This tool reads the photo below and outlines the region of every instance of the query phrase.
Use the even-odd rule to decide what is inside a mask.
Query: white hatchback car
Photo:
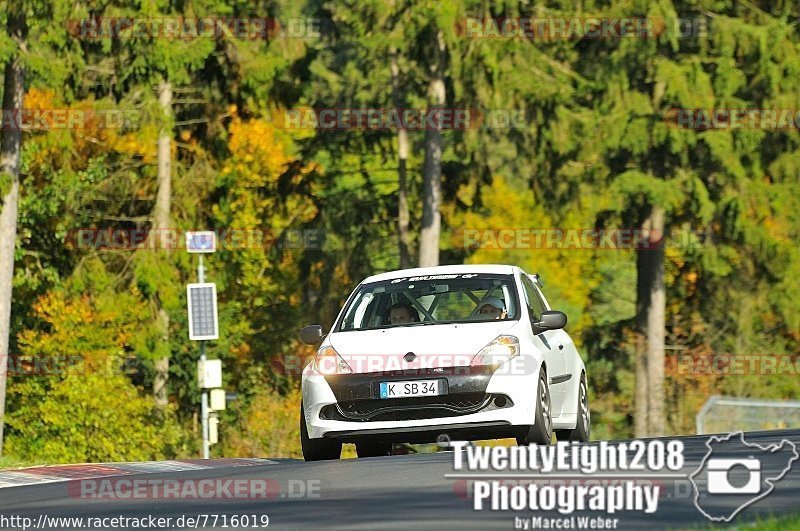
[[[366,278],[349,297],[326,337],[318,324],[301,330],[301,341],[320,345],[315,359],[303,370],[300,424],[303,455],[306,460],[338,459],[343,442],[355,442],[359,457],[389,455],[392,442],[423,443],[437,441],[444,435],[452,439],[516,438],[519,444],[550,444],[554,430],[558,440],[588,441],[591,430],[585,366],[571,338],[563,329],[567,322],[566,314],[552,310],[542,294],[538,277],[508,265],[456,265],[394,271]]]

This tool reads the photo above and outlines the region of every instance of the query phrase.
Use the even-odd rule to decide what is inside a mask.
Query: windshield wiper
[[[452,324],[461,322],[462,321],[454,320],[438,320],[436,321],[424,321],[420,322],[408,323],[405,325],[423,325],[444,324]]]

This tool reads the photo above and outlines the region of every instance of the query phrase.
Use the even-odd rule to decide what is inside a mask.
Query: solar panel
[[[218,339],[219,335],[218,330],[218,321],[216,287],[215,283],[196,283],[187,285],[187,293],[189,320],[189,336],[190,340],[203,340]]]

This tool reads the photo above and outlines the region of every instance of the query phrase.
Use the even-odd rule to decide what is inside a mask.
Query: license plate
[[[441,392],[441,384],[440,380],[415,380],[411,381],[380,382],[380,398],[384,399],[425,396],[436,396],[444,393]]]

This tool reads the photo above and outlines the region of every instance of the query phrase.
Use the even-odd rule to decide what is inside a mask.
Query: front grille
[[[406,398],[386,400],[379,399],[350,401],[326,406],[321,410],[320,417],[327,420],[358,421],[402,421],[461,416],[478,412],[509,407],[513,404],[508,396],[482,393],[471,393],[469,394],[456,394],[431,397]]]

